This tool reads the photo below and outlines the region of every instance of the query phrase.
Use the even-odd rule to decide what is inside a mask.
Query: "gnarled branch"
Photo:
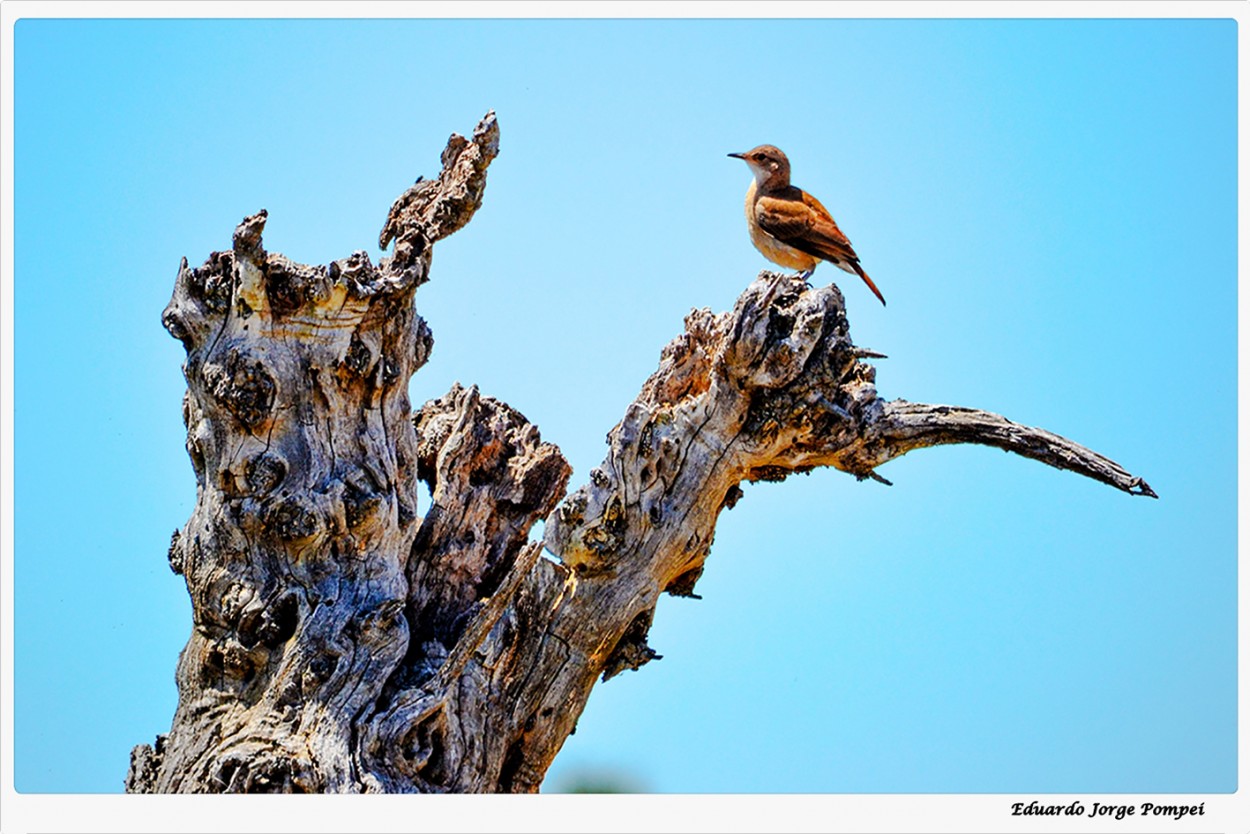
[[[871,422],[859,456],[860,465],[875,467],[915,449],[946,444],[970,443],[991,446],[1021,455],[1057,468],[1076,472],[1131,494],[1158,497],[1144,480],[1131,474],[1109,458],[1046,430],[1015,423],[999,415],[981,410],[944,405],[933,405],[896,400],[885,404],[876,419]]]

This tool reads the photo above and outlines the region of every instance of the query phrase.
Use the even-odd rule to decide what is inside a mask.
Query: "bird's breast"
[[[745,210],[751,242],[759,252],[772,262],[786,268],[802,271],[813,269],[820,260],[780,241],[761,228],[756,217],[755,208],[757,193],[757,183],[753,181],[748,189],[745,202]]]

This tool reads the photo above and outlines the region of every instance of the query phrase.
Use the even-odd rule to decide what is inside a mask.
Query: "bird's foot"
[[[806,282],[810,279],[814,272],[814,268],[812,269],[804,270],[797,272],[797,277],[805,282]]]

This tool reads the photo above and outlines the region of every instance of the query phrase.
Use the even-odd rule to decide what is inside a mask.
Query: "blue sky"
[[[883,309],[860,283],[825,265],[813,278],[842,285],[856,342],[890,355],[876,364],[881,395],[986,408],[1088,444],[1147,479],[1162,498],[1152,502],[988,448],[955,447],[915,452],[881,469],[893,488],[828,471],[754,487],[722,520],[697,600],[663,599],[649,640],[664,659],[598,687],[547,781],[553,791],[588,773],[615,775],[641,790],[676,792],[1224,792],[1236,789],[1236,29],[1233,21],[744,21],[173,21],[21,20],[15,34],[15,785],[22,792],[120,792],[130,747],[168,729],[176,700],[173,665],[190,629],[185,588],[164,561],[170,533],[189,517],[195,493],[180,417],[182,348],[159,325],[181,256],[200,264],[245,215],[267,208],[266,248],[314,264],[374,246],[389,204],[418,174],[434,174],[445,139],[495,108],[503,134],[482,210],[467,228],[440,244],[416,305],[436,334],[433,360],[412,381],[414,403],[440,395],[457,379],[518,407],[571,459],[576,485],[604,456],[604,440],[693,306],[726,309],[766,263],[749,245],[741,209],[749,172],[724,154],[769,141],[790,154],[795,180],[831,209],[890,303]]]

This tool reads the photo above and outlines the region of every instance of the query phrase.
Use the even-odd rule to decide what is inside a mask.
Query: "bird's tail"
[[[855,271],[863,280],[885,307],[886,304],[885,299],[876,285],[864,271],[856,261],[850,261],[851,264]]]

